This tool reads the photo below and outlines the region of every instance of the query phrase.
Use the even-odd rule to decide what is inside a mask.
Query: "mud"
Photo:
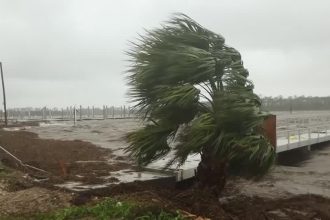
[[[61,208],[65,208],[71,206],[72,194],[68,193],[58,189],[49,189],[41,187],[36,186],[36,184],[31,177],[17,170],[11,169],[0,164],[0,219],[7,219],[7,216],[22,216],[45,212],[53,211]]]
[[[42,139],[38,138],[38,135],[27,131],[8,131],[0,130],[0,145],[25,163],[49,172],[50,176],[43,173],[38,173],[37,176],[41,178],[49,178],[48,182],[53,184],[58,183],[62,183],[66,181],[77,181],[85,183],[103,183],[116,181],[115,177],[106,179],[102,177],[109,177],[111,171],[116,171],[133,167],[129,163],[116,161],[109,162],[110,159],[114,157],[111,150],[98,147],[88,142],[78,140],[70,141],[64,141],[49,139]],[[18,163],[2,151],[0,153],[1,161],[7,166],[25,171]]]
[[[92,200],[105,196],[111,196],[126,201],[131,201],[146,206],[155,206],[166,210],[175,211],[179,210],[195,219],[199,216],[217,220],[228,219],[261,220],[272,219],[295,219],[299,220],[316,219],[330,219],[330,199],[314,195],[305,195],[293,196],[289,198],[277,199],[264,198],[256,196],[246,196],[239,193],[233,193],[235,185],[229,185],[226,192],[219,198],[215,196],[212,191],[205,189],[200,189],[194,186],[183,189],[178,189],[173,179],[168,178],[150,181],[138,182],[121,184],[107,188],[94,190],[80,194],[73,199],[74,204],[80,205]]]

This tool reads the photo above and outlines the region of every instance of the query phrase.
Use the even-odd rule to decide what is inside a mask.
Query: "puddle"
[[[111,185],[115,185],[120,183],[124,183],[138,181],[142,181],[156,179],[166,177],[170,177],[171,175],[164,174],[160,173],[144,171],[140,172],[135,171],[127,169],[113,172],[112,171],[110,176],[103,177],[103,179],[110,179],[115,177],[115,178],[119,180],[118,182],[114,182],[101,184],[84,184],[81,182],[74,182],[72,181],[66,182],[62,184],[56,184],[55,186],[67,189],[74,191],[83,191],[107,187]]]

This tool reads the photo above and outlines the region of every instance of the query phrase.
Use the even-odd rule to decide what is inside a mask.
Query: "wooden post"
[[[79,109],[80,117],[80,122],[82,119],[82,106],[80,104],[80,111]]]
[[[268,138],[269,142],[276,148],[277,144],[276,124],[276,115],[269,115],[265,120],[262,127],[263,127],[265,137]]]
[[[42,120],[45,120],[45,111],[46,107],[45,106],[42,110]]]
[[[73,110],[73,115],[74,123],[74,127],[76,124],[76,108],[74,105]]]
[[[5,122],[5,126],[9,125],[8,124],[7,115],[6,100],[5,89],[4,80],[3,73],[2,64],[0,61],[0,65],[1,77],[2,81],[3,97],[4,113]]]
[[[74,114],[75,107],[72,108],[72,106],[70,106],[70,119],[72,119],[73,118],[75,113]]]
[[[115,117],[114,112],[115,114],[114,110],[114,106],[112,106],[112,116],[113,120]]]
[[[69,107],[67,107],[66,112],[67,119],[70,119],[70,112]]]

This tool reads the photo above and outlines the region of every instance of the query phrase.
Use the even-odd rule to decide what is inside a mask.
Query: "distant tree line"
[[[262,102],[262,108],[263,110],[272,111],[289,111],[310,110],[330,110],[330,96],[324,97],[313,97],[309,96],[307,97],[303,96],[299,96],[289,97],[285,98],[281,96],[276,96],[278,97],[263,97],[261,98]]]

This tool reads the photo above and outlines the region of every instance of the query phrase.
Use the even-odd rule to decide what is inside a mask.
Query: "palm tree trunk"
[[[219,160],[219,158],[216,158],[210,154],[204,153],[203,152],[201,159],[201,161],[198,166],[196,175],[199,186],[203,188],[209,188],[213,190],[217,195],[219,195],[226,183],[228,164],[227,160]]]

